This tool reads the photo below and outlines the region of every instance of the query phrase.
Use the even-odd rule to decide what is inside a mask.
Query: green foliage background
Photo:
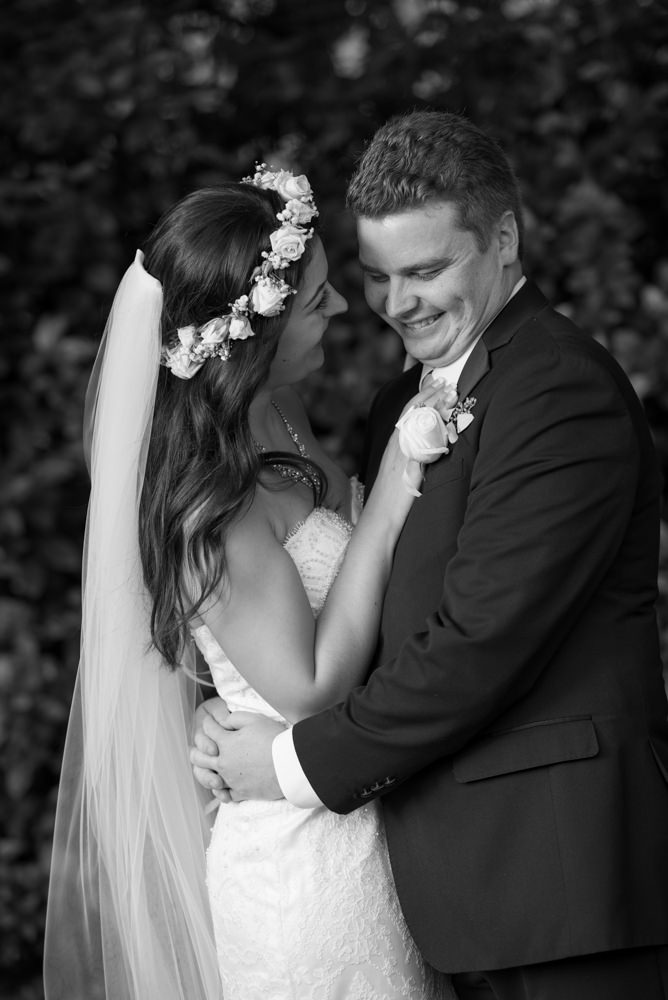
[[[2,337],[0,423],[3,437],[0,526],[0,743],[2,754],[0,801],[0,996],[30,999],[40,997],[39,969],[47,872],[60,756],[78,651],[80,561],[87,492],[81,449],[81,411],[87,376],[117,281],[161,211],[190,189],[248,173],[257,158],[307,172],[317,193],[333,280],[350,301],[350,312],[330,325],[328,363],[304,388],[314,423],[333,453],[353,472],[366,409],[376,387],[402,364],[398,340],[370,315],[361,297],[352,224],[341,208],[355,158],[376,126],[395,112],[423,106],[464,112],[502,142],[520,174],[527,212],[527,269],[554,301],[618,356],[645,404],[665,469],[668,465],[668,193],[664,175],[668,156],[668,11],[665,0],[233,0],[15,0],[0,10],[0,141],[6,166],[0,178]],[[661,580],[664,651],[668,651],[668,526],[664,525]]]

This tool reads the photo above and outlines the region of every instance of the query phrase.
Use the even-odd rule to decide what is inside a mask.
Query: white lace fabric
[[[219,808],[207,856],[207,880],[225,1000],[448,1000],[447,988],[426,968],[408,931],[395,892],[378,805],[374,802],[345,817],[323,809],[302,810],[282,801],[230,803]],[[284,543],[302,578],[314,615],[319,614],[343,558],[352,529],[350,524],[333,511],[317,508],[291,532]],[[193,633],[209,665],[217,690],[233,710],[256,711],[277,719],[282,718],[242,678],[205,625]]]

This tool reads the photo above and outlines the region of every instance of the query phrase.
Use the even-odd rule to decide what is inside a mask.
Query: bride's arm
[[[291,723],[341,700],[352,688],[363,681],[376,642],[381,608],[395,546],[413,500],[401,479],[408,462],[399,450],[396,430],[388,443],[377,478],[349,544],[338,575],[319,618],[315,621],[296,566],[273,532],[270,521],[258,503],[231,529],[226,542],[226,581],[215,601],[201,616],[236,667],[254,689]],[[438,406],[440,389],[421,392],[415,400]],[[411,472],[416,486],[422,476],[416,462]]]

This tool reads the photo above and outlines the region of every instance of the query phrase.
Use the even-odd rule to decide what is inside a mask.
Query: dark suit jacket
[[[668,942],[668,726],[655,620],[660,486],[656,457],[641,407],[625,375],[605,350],[551,308],[537,288],[528,282],[497,316],[469,358],[459,383],[460,397],[474,396],[473,421],[447,455],[428,467],[423,488],[400,537],[385,601],[375,670],[345,703],[295,726],[294,743],[307,776],[329,809],[345,813],[382,794],[392,865],[401,903],[417,944],[431,963],[444,971],[488,970],[619,948]],[[369,483],[400,409],[417,389],[419,366],[387,385],[376,399],[370,418]]]

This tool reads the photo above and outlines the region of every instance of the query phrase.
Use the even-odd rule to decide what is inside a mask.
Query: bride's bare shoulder
[[[253,497],[244,510],[239,513],[229,525],[226,535],[226,549],[232,544],[235,548],[248,546],[254,548],[259,545],[264,545],[270,536],[276,537],[280,532],[280,525],[277,521],[275,506],[271,502],[271,497],[267,495],[267,491],[258,486]]]

